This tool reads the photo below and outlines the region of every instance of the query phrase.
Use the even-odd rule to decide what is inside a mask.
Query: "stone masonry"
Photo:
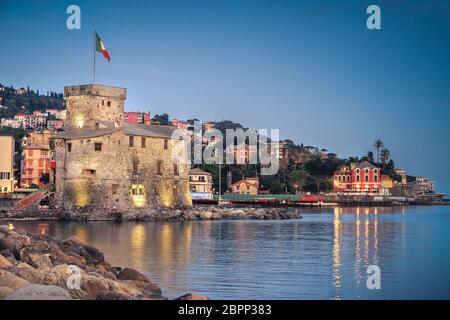
[[[179,143],[183,153],[184,142],[170,137],[175,128],[167,126],[145,125],[132,125],[124,123],[124,105],[127,89],[94,84],[85,85],[65,87],[65,95],[67,103],[67,130],[55,137],[55,149],[56,171],[55,175],[56,205],[60,210],[71,210],[83,208],[83,210],[102,210],[106,212],[144,210],[166,207],[183,207],[192,205],[189,190],[188,177],[189,165],[174,163],[171,158],[172,151]]]

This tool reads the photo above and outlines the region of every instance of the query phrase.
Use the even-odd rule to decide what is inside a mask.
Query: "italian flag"
[[[108,52],[103,42],[96,32],[95,33],[96,51],[99,52],[101,52],[106,59],[110,62],[110,57]]]

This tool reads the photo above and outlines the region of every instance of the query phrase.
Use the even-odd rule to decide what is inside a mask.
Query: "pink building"
[[[146,113],[142,112],[126,112],[124,113],[125,119],[125,123],[134,124],[145,124],[149,125],[150,123],[151,117],[150,112]]]

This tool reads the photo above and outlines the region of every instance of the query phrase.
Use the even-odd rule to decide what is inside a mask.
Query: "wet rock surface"
[[[0,219],[21,219],[28,218],[51,219],[88,221],[99,221],[103,220],[112,221],[180,221],[241,219],[244,220],[267,220],[290,219],[296,219],[301,218],[300,214],[294,210],[289,210],[285,208],[262,207],[204,206],[195,206],[178,209],[171,208],[149,209],[137,209],[126,212],[109,212],[105,210],[92,210],[81,209],[68,212],[62,212],[54,210],[40,211],[22,211],[14,210],[0,213]],[[18,244],[19,246],[26,242],[26,238],[23,238]]]

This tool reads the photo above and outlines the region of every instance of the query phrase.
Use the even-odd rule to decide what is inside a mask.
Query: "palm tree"
[[[377,139],[374,144],[375,149],[376,147],[377,153],[377,162],[379,165],[380,155],[380,149],[384,147],[384,143],[381,139]]]
[[[385,148],[381,151],[381,159],[383,166],[384,167],[388,161],[390,157],[391,153],[389,152],[391,151]]]

